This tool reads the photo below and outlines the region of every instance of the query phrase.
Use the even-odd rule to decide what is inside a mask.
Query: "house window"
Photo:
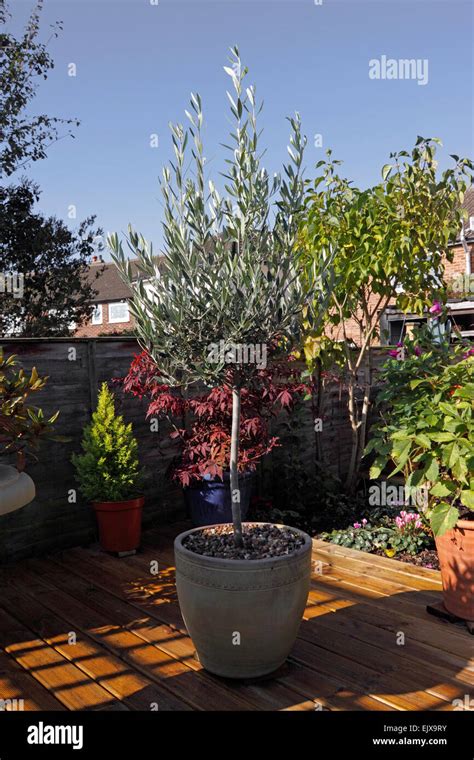
[[[129,307],[128,302],[124,301],[120,302],[109,303],[109,323],[122,323],[129,322]]]
[[[91,321],[92,325],[101,325],[103,322],[103,308],[102,304],[96,304],[92,313]]]

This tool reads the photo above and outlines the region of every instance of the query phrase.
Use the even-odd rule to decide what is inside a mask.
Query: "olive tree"
[[[258,373],[258,361],[278,345],[289,352],[299,339],[302,310],[309,301],[313,310],[321,314],[328,299],[332,253],[326,249],[320,254],[325,260],[320,264],[316,295],[308,296],[298,271],[294,250],[304,193],[302,161],[306,140],[302,135],[299,114],[289,119],[291,130],[288,165],[284,166],[283,173],[270,176],[263,166],[257,118],[262,109],[256,98],[256,87],[243,84],[248,70],[242,67],[238,49],[233,47],[229,67],[224,67],[232,82],[232,92],[227,92],[233,124],[226,162],[227,169],[222,175],[222,190],[206,178],[202,138],[203,116],[200,95],[191,95],[190,111],[186,111],[188,126],[170,125],[175,158],[163,171],[162,190],[164,201],[164,259],[159,268],[150,243],[128,226],[128,246],[138,261],[140,276],[138,283],[133,283],[131,268],[116,233],[108,237],[112,255],[123,277],[133,288],[131,311],[136,321],[137,336],[141,346],[149,352],[158,367],[157,381],[184,388],[199,381],[209,386],[231,385],[233,398],[230,466],[230,481],[234,535],[237,546],[242,544],[238,462],[241,389]],[[192,173],[187,172],[189,150]]]

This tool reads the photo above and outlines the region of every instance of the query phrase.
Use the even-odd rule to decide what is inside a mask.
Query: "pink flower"
[[[354,528],[357,529],[361,528],[362,527],[361,523],[355,522],[353,525]]]
[[[398,351],[394,349],[388,352],[388,355],[394,358],[398,358]]]
[[[442,307],[440,302],[439,301],[435,301],[429,310],[429,313],[434,316],[439,316],[442,312]]]
[[[368,523],[367,519],[363,518],[365,519],[362,519],[362,524],[363,526],[367,525],[367,521]]]

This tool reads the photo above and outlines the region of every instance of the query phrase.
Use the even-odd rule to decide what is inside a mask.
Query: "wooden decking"
[[[318,542],[314,545],[314,571],[311,592],[298,640],[286,665],[271,679],[246,683],[236,683],[216,678],[201,669],[181,618],[174,585],[172,537],[183,528],[182,524],[146,533],[142,553],[120,560],[101,553],[97,547],[73,549],[44,559],[26,561],[0,570],[0,700],[22,700],[25,710],[347,710],[452,710],[468,704],[474,683],[473,639],[464,627],[441,621],[427,614],[426,605],[440,600],[440,573]]]

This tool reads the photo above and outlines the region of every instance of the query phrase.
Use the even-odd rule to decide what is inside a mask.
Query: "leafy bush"
[[[29,399],[31,395],[44,389],[48,378],[39,376],[35,366],[29,375],[20,367],[15,355],[5,356],[0,347],[0,456],[4,454],[16,454],[18,469],[23,469],[26,457],[30,455],[37,459],[36,454],[42,440],[51,440],[63,442],[69,439],[54,434],[54,424],[58,417],[59,411],[52,415],[49,419],[45,417],[41,409],[29,403]]]
[[[432,546],[432,538],[424,527],[421,516],[417,513],[402,511],[394,519],[387,515],[372,523],[365,518],[344,530],[335,530],[329,533],[321,533],[321,538],[335,544],[348,548],[352,548],[371,553],[384,551],[389,557],[399,553],[407,553],[414,556],[423,550]]]
[[[451,350],[448,341],[426,342],[426,331],[416,334],[413,341],[407,341],[405,353],[398,359],[389,359],[380,375],[384,384],[378,399],[389,407],[372,431],[372,436],[365,453],[376,451],[377,455],[370,471],[371,478],[377,478],[387,466],[393,466],[389,477],[403,471],[407,490],[411,493],[422,487],[428,488],[428,504],[427,511],[434,535],[441,535],[454,526],[461,516],[469,516],[474,508],[474,358],[472,350],[460,345]]]
[[[133,436],[131,424],[125,424],[122,416],[117,416],[115,412],[114,396],[104,382],[99,393],[97,409],[93,414],[91,423],[85,428],[82,443],[83,454],[74,454],[72,458],[81,492],[88,501],[123,501],[137,496],[141,480],[141,475],[137,453],[137,441]]]

